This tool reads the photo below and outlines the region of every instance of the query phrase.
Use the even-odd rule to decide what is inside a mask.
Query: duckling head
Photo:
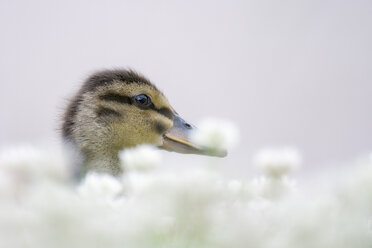
[[[211,154],[205,149],[193,143],[189,137],[195,127],[182,119],[169,103],[165,96],[145,77],[131,70],[104,70],[91,75],[84,83],[69,105],[65,114],[62,132],[64,139],[78,149],[82,159],[81,173],[91,170],[113,174],[118,174],[122,172],[118,157],[118,151],[141,144],[151,144],[167,150],[182,153],[205,154],[205,155],[222,156],[227,154],[223,151],[219,154]]]

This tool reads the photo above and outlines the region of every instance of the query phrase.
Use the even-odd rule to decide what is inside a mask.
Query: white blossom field
[[[245,179],[236,179],[200,161],[196,161],[197,166],[191,166],[180,171],[165,165],[160,151],[147,144],[120,152],[120,157],[125,174],[117,177],[91,172],[79,181],[71,177],[66,156],[62,149],[49,149],[27,146],[5,149],[0,153],[0,247],[9,248],[27,247],[34,248],[58,247],[152,248],[213,247],[230,248],[251,247],[274,248],[329,248],[372,247],[372,156],[365,158],[342,180],[330,177],[328,186],[311,195],[296,185],[296,179],[291,173],[295,170],[301,170],[302,157],[299,151],[288,147],[265,149],[256,154],[251,164],[259,172],[259,176],[246,175]],[[195,139],[214,150],[224,147],[231,148],[236,144],[237,130],[232,123],[210,121],[200,126],[199,133],[195,133]],[[234,164],[222,164],[227,167]]]

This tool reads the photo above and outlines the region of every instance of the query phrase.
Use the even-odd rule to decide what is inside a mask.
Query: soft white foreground
[[[108,175],[90,174],[80,183],[75,184],[69,179],[63,155],[55,152],[26,147],[1,152],[0,158],[0,246],[5,248],[20,247],[44,248],[57,247],[127,247],[131,248],[150,247],[214,247],[238,248],[243,247],[293,248],[320,247],[331,248],[372,247],[371,213],[372,209],[372,161],[367,159],[364,164],[340,184],[330,181],[331,186],[311,198],[305,198],[300,189],[295,188],[292,180],[288,179],[288,174],[300,161],[295,151],[287,149],[272,151],[264,151],[257,155],[256,163],[262,172],[262,177],[245,181],[228,178],[210,166],[192,167],[179,172],[157,168],[162,164],[160,154],[150,148],[144,147],[122,153],[121,157],[126,165],[127,173],[118,179]]]

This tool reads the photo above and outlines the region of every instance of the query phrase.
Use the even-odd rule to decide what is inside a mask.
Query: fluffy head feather
[[[94,169],[100,171],[116,174],[121,171],[117,155],[120,150],[126,147],[131,147],[139,144],[146,143],[157,145],[162,145],[163,134],[172,127],[174,111],[163,94],[147,79],[143,76],[131,70],[107,70],[95,73],[86,80],[79,91],[70,103],[66,111],[62,128],[62,133],[64,138],[78,148],[82,154],[84,167],[83,171]],[[142,108],[134,103],[134,97],[141,94],[144,94],[150,97],[152,102],[151,106],[147,108]]]

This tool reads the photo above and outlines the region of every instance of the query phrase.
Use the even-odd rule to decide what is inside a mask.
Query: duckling
[[[118,154],[121,150],[143,144],[151,144],[165,150],[177,152],[217,156],[222,157],[226,155],[225,150],[218,154],[210,154],[208,150],[193,143],[190,139],[190,133],[196,127],[184,120],[171,106],[163,93],[159,91],[155,85],[142,75],[132,70],[121,69],[97,71],[87,79],[67,107],[63,120],[62,133],[64,140],[73,145],[81,156],[80,175],[92,170],[116,175],[122,173]]]

